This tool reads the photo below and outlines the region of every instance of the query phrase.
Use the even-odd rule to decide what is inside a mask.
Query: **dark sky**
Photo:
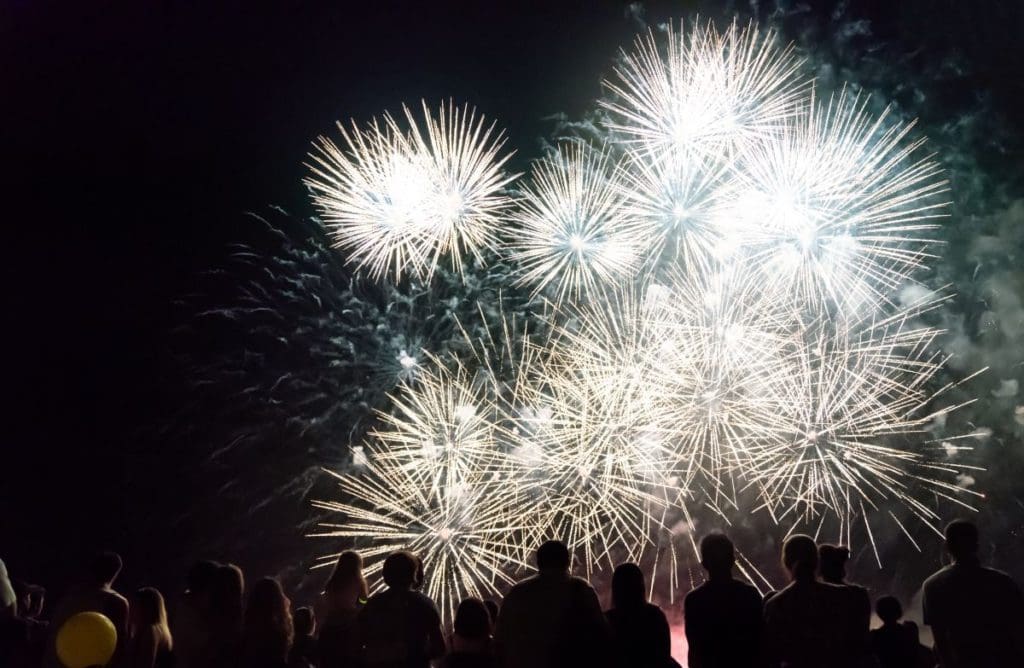
[[[0,556],[27,578],[53,582],[59,570],[93,547],[112,544],[139,561],[159,559],[134,539],[141,527],[124,525],[129,504],[159,532],[163,517],[145,512],[146,497],[126,494],[147,484],[176,490],[182,504],[189,504],[189,479],[161,477],[161,461],[175,456],[138,437],[150,423],[165,413],[161,356],[176,321],[170,301],[194,289],[197,274],[221,261],[227,243],[247,239],[247,220],[239,213],[277,203],[300,214],[310,212],[300,181],[308,143],[339,119],[363,120],[406,101],[451,99],[472,104],[505,127],[522,160],[536,156],[537,139],[551,130],[543,118],[558,111],[578,115],[591,106],[617,47],[628,44],[637,26],[625,14],[626,3],[594,1],[480,2],[70,2],[65,4],[7,0],[0,15],[0,158],[5,167],[3,275],[5,426],[0,467]],[[896,40],[905,27],[898,11],[881,1],[865,3],[860,11]],[[655,3],[651,15],[688,15],[693,2]],[[936,44],[939,55],[965,46],[946,38]],[[137,564],[131,574],[138,581],[147,575]]]

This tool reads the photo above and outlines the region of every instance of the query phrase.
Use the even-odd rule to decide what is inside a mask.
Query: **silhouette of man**
[[[906,631],[910,640],[911,644],[914,648],[914,659],[912,663],[908,665],[914,668],[934,668],[937,664],[936,655],[932,648],[921,643],[919,637],[919,626],[914,622],[909,620],[902,623]]]
[[[1016,583],[1004,573],[981,566],[978,556],[979,537],[977,527],[969,521],[957,520],[946,526],[945,545],[954,562],[926,579],[924,586],[924,623],[932,627],[936,649],[942,668],[986,667],[995,668],[1024,666],[1024,596]]]
[[[117,648],[112,663],[118,661],[126,641],[129,606],[127,600],[112,588],[122,568],[122,558],[114,552],[103,552],[96,556],[89,566],[85,580],[79,585],[71,590],[58,604],[53,614],[50,626],[50,635],[45,666],[62,666],[56,655],[56,636],[65,621],[76,614],[88,611],[98,612],[106,616],[113,624],[117,632]]]
[[[364,653],[363,665],[369,668],[429,668],[431,661],[440,657],[446,652],[440,617],[434,602],[427,596],[414,590],[422,565],[419,559],[409,552],[397,552],[388,556],[383,565],[382,576],[388,589],[371,597],[359,613],[358,622],[360,642]]]
[[[587,581],[570,575],[570,555],[565,545],[558,541],[549,541],[542,544],[536,553],[537,574],[514,585],[505,598],[499,612],[495,633],[495,641],[499,665],[505,668],[562,668],[568,666],[607,666],[611,659],[609,632],[596,594]]]
[[[846,618],[847,643],[862,657],[869,653],[869,638],[871,607],[870,596],[866,588],[846,581],[846,565],[850,557],[850,553],[847,547],[828,544],[819,545],[819,572],[823,581],[840,587],[847,594],[843,612]]]
[[[818,563],[818,553],[813,538],[798,534],[787,539],[783,548],[783,564],[793,581],[765,603],[765,651],[770,665],[791,668],[835,668],[858,665],[859,657],[849,643],[843,611],[848,595],[842,588],[818,581],[815,577]]]
[[[903,612],[900,602],[893,596],[885,596],[878,599],[875,606],[876,613],[883,623],[881,627],[870,631],[870,646],[880,668],[912,668],[915,664],[917,652],[917,639],[915,630],[912,638],[910,630],[900,623]]]
[[[707,581],[690,592],[684,600],[684,622],[688,645],[688,665],[692,668],[742,668],[758,665],[761,641],[762,617],[762,598],[754,587],[733,579],[732,570],[735,562],[734,547],[729,538],[721,533],[712,533],[703,537],[699,545],[702,566],[707,572]]]
[[[213,588],[221,565],[211,560],[201,560],[191,566],[186,575],[186,588],[182,595],[176,610],[172,634],[176,668],[208,668],[216,665],[216,636],[213,629],[214,623]]]

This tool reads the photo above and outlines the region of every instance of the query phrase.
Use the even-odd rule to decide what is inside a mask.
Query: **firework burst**
[[[524,511],[530,486],[518,460],[510,454],[515,434],[507,428],[513,418],[502,410],[507,404],[493,375],[472,371],[455,359],[445,364],[432,358],[414,385],[405,385],[394,399],[395,411],[383,415],[382,426],[372,434],[373,444],[364,449],[366,463],[359,472],[337,475],[346,502],[317,501],[318,508],[342,515],[342,522],[324,521],[318,536],[352,539],[364,545],[372,574],[380,568],[380,558],[398,549],[412,550],[430,565],[424,590],[441,606],[446,621],[450,623],[459,601],[469,595],[484,598],[498,594],[499,587],[510,583],[515,568],[525,568],[522,535],[533,527]]]
[[[735,170],[729,189],[732,210],[724,213],[740,231],[750,252],[749,261],[759,266],[779,297],[804,305],[836,305],[846,310],[873,309],[924,264],[934,231],[947,203],[940,196],[948,189],[937,164],[928,158],[914,158],[923,141],[903,142],[913,125],[888,121],[888,109],[875,119],[865,112],[866,101],[844,92],[820,107],[812,95],[803,114],[776,140],[751,144]]]
[[[488,598],[500,594],[501,588],[513,583],[516,570],[527,566],[520,558],[522,527],[516,524],[523,516],[514,510],[526,498],[518,493],[516,476],[481,480],[475,475],[470,483],[445,474],[427,477],[442,480],[441,485],[424,485],[422,473],[381,449],[370,449],[363,471],[336,476],[345,502],[315,501],[315,506],[341,518],[335,521],[325,520],[314,536],[345,539],[356,543],[367,561],[367,574],[378,574],[385,556],[397,550],[411,550],[428,565],[424,592],[439,603],[446,623],[451,623],[458,602],[469,596]],[[328,554],[320,557],[321,565],[327,566],[338,555]]]
[[[650,546],[660,527],[659,514],[674,504],[680,493],[678,482],[673,476],[674,450],[660,419],[666,405],[657,393],[655,356],[661,344],[656,320],[649,319],[649,310],[659,308],[658,304],[632,298],[632,294],[620,292],[615,299],[574,310],[559,333],[548,343],[535,373],[532,419],[520,434],[542,493],[544,534],[562,536],[581,551],[587,572],[602,562],[608,567],[624,553],[637,560]]]
[[[406,111],[411,130],[403,133],[390,117],[365,129],[342,130],[348,151],[322,141],[310,185],[342,248],[373,273],[430,275],[446,253],[458,271],[483,248],[512,261],[517,284],[532,292],[501,326],[465,332],[461,356],[404,351],[417,365],[381,418],[363,470],[338,475],[345,501],[318,504],[343,516],[320,534],[354,540],[374,559],[398,547],[419,551],[429,564],[428,589],[450,617],[460,596],[495,593],[527,560],[526,551],[548,536],[566,539],[589,574],[623,559],[671,564],[670,587],[675,587],[676,537],[693,527],[696,507],[726,522],[756,510],[786,529],[836,527],[842,540],[852,542],[854,522],[861,522],[872,545],[871,517],[891,517],[916,546],[908,517],[936,530],[941,501],[968,505],[946,445],[923,436],[946,412],[931,389],[946,359],[933,353],[938,332],[917,321],[939,298],[898,306],[895,295],[927,262],[946,186],[933,159],[919,156],[921,141],[908,140],[913,125],[867,113],[867,100],[843,92],[822,104],[802,77],[793,49],[776,47],[774,35],[732,24],[724,33],[698,24],[688,30],[668,28],[666,51],[650,33],[622,58],[601,105],[609,117],[607,146],[568,141],[534,167],[510,209],[497,140],[472,113],[442,108],[439,121],[427,114],[424,134]],[[519,320],[543,323],[531,333],[514,326]]]
[[[642,230],[633,218],[626,215],[622,192],[609,154],[574,141],[561,147],[558,153],[534,164],[531,184],[524,188],[514,220],[518,228],[511,255],[520,267],[522,284],[533,285],[534,295],[548,289],[556,300],[597,298],[605,291],[631,280],[640,266],[643,243],[640,237]]]
[[[510,201],[503,189],[515,178],[501,169],[512,154],[501,154],[505,138],[472,109],[441,105],[435,117],[424,103],[422,129],[409,107],[403,107],[408,132],[389,114],[361,129],[353,123],[351,130],[339,123],[344,149],[323,136],[317,142],[310,167],[312,174],[306,181],[337,246],[346,252],[350,260],[377,277],[390,273],[397,278],[407,274],[429,279],[443,255],[448,255],[456,271],[461,272],[465,253],[479,258],[482,250],[497,248],[499,222]]]
[[[786,435],[748,460],[747,480],[757,489],[764,506],[777,523],[806,524],[818,531],[829,516],[837,520],[841,538],[850,542],[852,523],[858,518],[864,521],[870,538],[869,514],[882,513],[894,519],[915,545],[914,539],[893,510],[902,507],[938,534],[939,514],[921,497],[934,496],[970,508],[961,497],[976,494],[950,481],[969,467],[955,464],[943,456],[944,446],[929,440],[919,443],[931,423],[957,406],[930,410],[938,395],[928,390],[929,382],[942,368],[945,360],[932,351],[937,329],[910,326],[906,311],[881,321],[852,323],[838,335],[830,324],[817,322],[799,330],[786,364],[790,377],[776,389],[787,393],[777,425]]]
[[[718,33],[711,23],[694,23],[689,31],[669,25],[667,33],[667,51],[663,51],[659,40],[650,32],[636,41],[633,51],[624,53],[612,79],[604,83],[611,96],[600,104],[612,114],[611,130],[621,136],[623,141],[658,160],[663,156],[677,154],[716,161],[734,153],[749,141],[775,137],[782,131],[785,121],[797,113],[796,105],[806,84],[799,74],[799,62],[791,47],[778,49],[772,32],[761,33],[752,24],[742,29],[734,22],[725,33]]]
[[[669,153],[660,160],[652,161],[647,154],[629,150],[623,163],[620,176],[626,216],[635,221],[642,231],[638,238],[646,241],[643,260],[645,272],[657,276],[667,267],[682,265],[689,268],[697,275],[710,271],[716,262],[728,256],[731,246],[735,245],[728,235],[728,228],[722,224],[724,203],[722,197],[728,174],[725,166],[706,159],[687,156],[680,152]]]

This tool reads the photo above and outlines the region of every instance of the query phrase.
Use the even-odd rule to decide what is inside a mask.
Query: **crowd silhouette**
[[[46,621],[43,588],[12,580],[0,560],[0,666],[61,668],[56,638],[64,622],[81,613],[102,613],[115,627],[118,641],[108,664],[117,668],[563,668],[669,668],[680,665],[671,657],[670,627],[664,612],[647,600],[644,574],[636,564],[623,563],[613,571],[610,608],[603,612],[591,583],[571,574],[572,557],[563,542],[547,541],[536,550],[536,573],[513,586],[502,601],[469,598],[460,602],[447,637],[435,603],[421,590],[426,564],[409,551],[394,552],[382,566],[383,589],[371,596],[358,552],[342,552],[314,605],[294,608],[277,579],[261,578],[247,588],[242,570],[234,565],[201,560],[190,569],[170,623],[163,595],[149,586],[124,597],[113,588],[122,564],[118,554],[98,554],[81,583],[62,597]],[[923,586],[924,623],[932,627],[934,650],[920,643],[917,624],[902,620],[903,606],[894,596],[880,596],[873,607],[881,625],[871,631],[871,603],[868,589],[847,581],[848,549],[834,545],[817,545],[809,535],[791,535],[782,546],[782,563],[791,578],[787,587],[762,597],[756,588],[734,578],[734,545],[724,533],[710,533],[701,539],[698,550],[707,579],[684,597],[683,609],[689,668],[1021,668],[1024,664],[1024,597],[1019,586],[1005,574],[982,566],[978,557],[979,535],[974,524],[956,520],[945,529],[945,545],[953,562],[927,579]]]

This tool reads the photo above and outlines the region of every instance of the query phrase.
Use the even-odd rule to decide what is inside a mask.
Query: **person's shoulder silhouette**
[[[445,648],[440,616],[434,603],[429,597],[413,589],[417,583],[422,563],[416,556],[408,552],[397,552],[388,556],[382,567],[382,576],[388,589],[371,597],[359,613],[358,620],[360,645],[363,649],[365,666],[385,668],[427,668],[431,661],[443,655]]]
[[[491,614],[484,601],[476,598],[468,598],[461,601],[456,611],[450,645],[450,651],[440,663],[440,668],[494,668],[497,664],[491,648],[491,633],[492,627]]]
[[[610,627],[617,666],[624,668],[664,668],[671,663],[671,638],[668,622],[662,610],[646,600],[643,572],[635,563],[625,563],[616,567],[612,579],[612,608],[605,613]]]
[[[689,593],[684,600],[684,620],[688,646],[688,663],[693,668],[705,666],[734,666],[739,667],[756,665],[759,652],[762,621],[762,596],[753,586],[732,579],[732,571],[735,560],[733,543],[722,533],[710,533],[700,541],[701,562],[708,575],[707,581]]]
[[[844,593],[842,611],[845,621],[844,625],[846,635],[844,643],[861,656],[869,653],[869,634],[871,610],[870,594],[865,587],[851,583],[846,580],[846,566],[850,556],[849,548],[841,545],[823,544],[818,549],[820,574],[823,582],[840,587]]]
[[[870,649],[880,668],[905,668],[915,666],[917,651],[917,637],[916,630],[912,635],[909,629],[899,622],[903,612],[900,602],[893,596],[885,596],[878,599],[875,606],[875,611],[883,626],[870,631]]]
[[[954,562],[926,579],[923,588],[924,622],[932,627],[937,652],[944,668],[959,668],[963,666],[988,666],[993,668],[1024,665],[1024,597],[1019,586],[1006,574],[981,565],[978,557],[979,535],[975,524],[958,519],[947,526],[945,532],[945,546]]]
[[[495,643],[500,665],[504,668],[544,668],[548,666],[581,666],[604,665],[608,660],[608,630],[596,593],[586,580],[569,575],[571,557],[567,547],[559,541],[546,541],[536,552],[537,574],[516,584],[505,597],[499,612],[495,633]]]
[[[848,619],[844,612],[849,594],[841,587],[818,581],[816,577],[818,562],[817,546],[811,537],[799,534],[788,537],[783,547],[783,564],[793,581],[765,604],[765,649],[769,661],[797,668],[825,666],[834,667],[855,666],[861,662],[860,649],[849,645]]]

